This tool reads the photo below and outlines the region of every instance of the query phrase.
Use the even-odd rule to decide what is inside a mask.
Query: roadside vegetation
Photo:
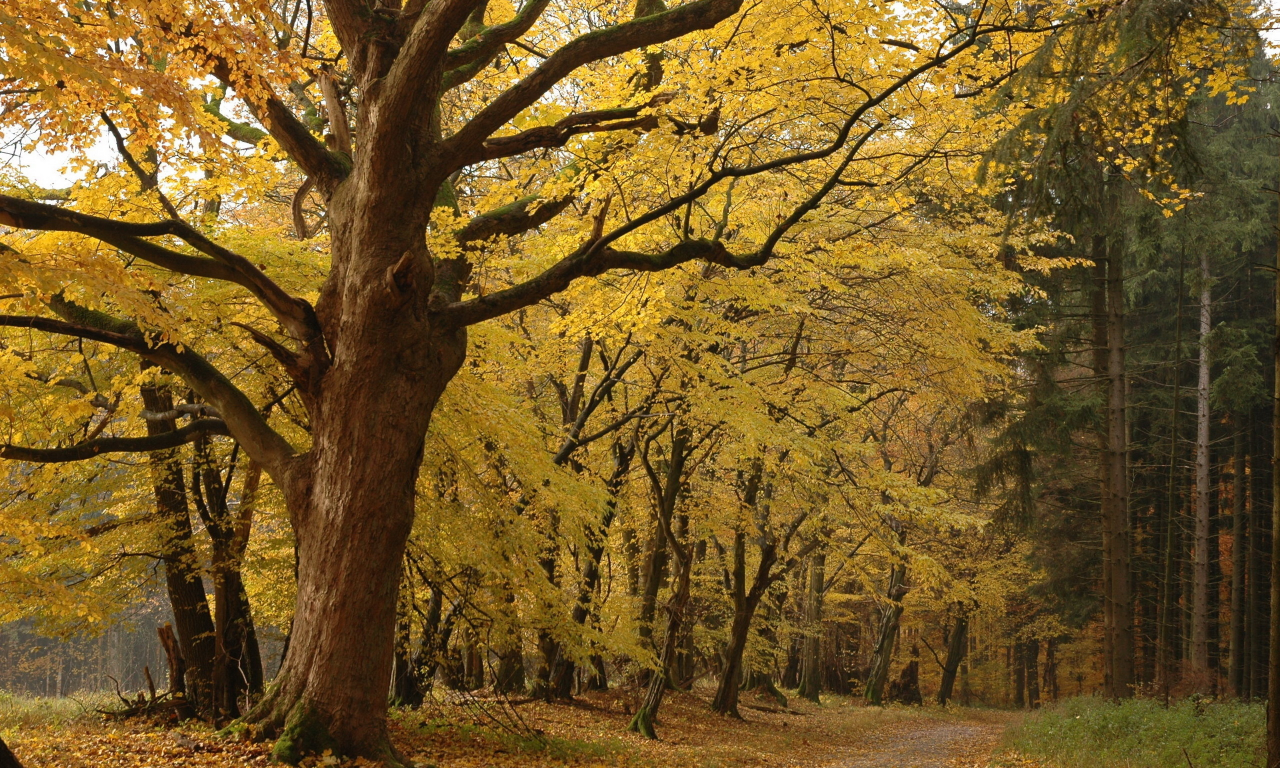
[[[1095,697],[1078,697],[1044,708],[1013,724],[1005,733],[1006,753],[995,765],[1006,768],[1036,765],[1046,768],[1247,768],[1265,765],[1264,704],[1189,698],[1166,706],[1158,700],[1137,699],[1114,703]]]

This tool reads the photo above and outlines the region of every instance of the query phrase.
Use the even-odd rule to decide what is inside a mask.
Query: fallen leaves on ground
[[[877,754],[893,755],[903,736],[926,729],[953,729],[959,736],[941,739],[935,749],[939,768],[987,768],[1004,722],[1004,715],[915,708],[869,708],[843,698],[826,696],[822,705],[797,700],[784,709],[768,701],[744,700],[741,719],[715,715],[710,710],[707,695],[673,692],[665,702],[658,726],[659,742],[626,732],[632,696],[618,692],[585,695],[573,702],[560,704],[456,694],[417,709],[395,711],[391,721],[392,739],[400,753],[416,765],[443,768],[545,768],[569,766],[576,768],[678,766],[692,768],[730,765],[745,768],[821,768],[850,765],[879,765]],[[271,764],[270,745],[234,741],[200,724],[164,725],[135,720],[119,722],[83,717],[70,724],[28,727],[4,735],[28,768],[131,768],[178,765],[193,768],[228,768]],[[306,761],[314,766],[369,764],[319,756]],[[1000,768],[1038,768],[1036,763],[1001,761]]]

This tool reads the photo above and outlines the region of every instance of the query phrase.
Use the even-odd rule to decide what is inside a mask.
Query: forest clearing
[[[1251,0],[117,0],[6,0],[0,7],[0,767],[98,765],[796,765],[993,768],[1280,768],[1280,692],[1280,8]]]

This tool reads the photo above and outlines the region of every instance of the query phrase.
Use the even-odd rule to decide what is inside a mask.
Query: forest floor
[[[566,705],[468,696],[432,701],[420,709],[394,711],[391,736],[402,753],[419,767],[460,768],[475,766],[546,768],[553,766],[651,768],[678,766],[692,768],[765,767],[862,768],[986,768],[1006,725],[1016,716],[996,711],[897,707],[869,708],[844,698],[825,696],[822,705],[794,699],[785,709],[772,700],[744,696],[741,719],[719,717],[709,711],[709,695],[674,693],[664,702],[657,742],[626,732],[631,697],[620,693],[593,694]],[[207,726],[129,720],[117,723],[89,713],[48,719],[35,714],[6,718],[0,710],[0,732],[28,768],[132,768],[136,766],[190,766],[194,768],[227,768],[270,764],[269,745],[235,742],[220,738]],[[322,757],[309,762],[315,765],[339,765],[337,760]]]

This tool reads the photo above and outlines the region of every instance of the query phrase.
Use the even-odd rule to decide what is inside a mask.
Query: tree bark
[[[460,330],[443,332],[427,323],[426,296],[414,290],[411,278],[402,292],[386,274],[406,256],[419,271],[431,268],[421,243],[421,227],[409,227],[389,244],[385,225],[371,217],[355,217],[340,192],[331,205],[335,273],[351,295],[339,295],[331,279],[321,303],[342,302],[342,333],[335,328],[329,338],[340,340],[315,411],[309,478],[286,491],[298,546],[298,596],[289,653],[273,687],[247,720],[279,738],[273,753],[280,761],[296,763],[305,755],[332,750],[334,754],[358,755],[400,763],[386,734],[386,701],[393,665],[397,596],[405,547],[414,519],[414,491],[430,413],[463,359],[466,335]]]
[[[745,534],[739,530],[735,535],[733,556],[734,560],[732,579],[733,587],[734,612],[729,644],[725,657],[725,664],[711,708],[719,714],[739,716],[737,706],[743,674],[743,657],[753,618],[760,602],[771,582],[771,572],[777,558],[776,544],[770,541],[765,543],[762,549],[758,566],[749,591],[745,586]]]
[[[1104,235],[1095,235],[1093,239],[1095,274],[1100,279],[1105,273],[1105,302],[1098,295],[1103,286],[1095,286],[1095,344],[1103,339],[1098,338],[1099,307],[1105,303],[1105,376],[1106,410],[1102,464],[1103,476],[1102,482],[1104,619],[1106,629],[1105,658],[1107,670],[1107,694],[1113,698],[1132,697],[1134,681],[1134,636],[1130,565],[1129,497],[1127,457],[1125,339],[1124,332],[1123,255],[1110,248]],[[1095,346],[1095,365],[1102,360],[1099,350]]]
[[[650,676],[644,697],[628,728],[648,738],[657,738],[655,726],[665,692],[670,682],[668,674],[673,666],[677,649],[677,642],[682,629],[683,615],[689,600],[691,561],[677,552],[677,586],[667,606],[668,618],[660,660],[660,669]],[[673,543],[673,548],[680,545]]]
[[[1197,385],[1197,419],[1195,473],[1195,512],[1193,558],[1191,665],[1198,686],[1206,686],[1209,678],[1209,594],[1210,460],[1209,452],[1210,422],[1209,394],[1210,390],[1209,336],[1211,329],[1211,295],[1209,265],[1207,253],[1201,253],[1200,265],[1199,355]]]

